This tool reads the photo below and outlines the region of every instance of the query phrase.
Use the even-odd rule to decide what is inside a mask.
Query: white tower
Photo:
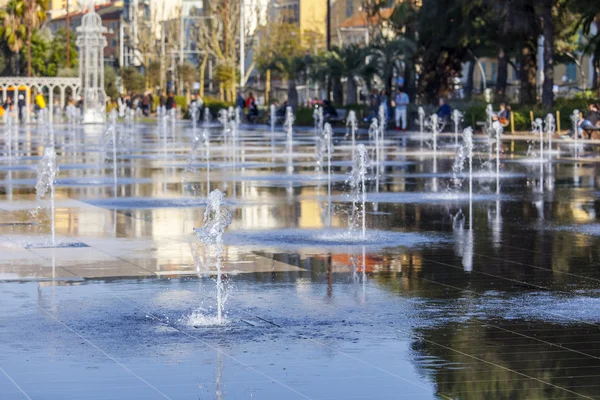
[[[81,82],[80,94],[83,98],[83,123],[105,123],[105,111],[106,95],[104,89],[104,49],[107,45],[106,39],[103,34],[108,30],[102,24],[101,18],[95,11],[94,0],[88,0],[85,5],[87,9],[87,13],[83,16],[81,26],[77,28],[77,39],[76,44],[79,49],[79,74]]]

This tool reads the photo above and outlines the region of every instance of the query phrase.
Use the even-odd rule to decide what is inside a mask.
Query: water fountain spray
[[[12,118],[10,114],[10,110],[11,109],[7,110],[5,115],[9,114],[6,119],[7,123],[5,131],[5,145],[7,149],[6,153],[8,157],[8,164],[9,168],[8,171],[8,197],[11,202],[13,198],[12,177],[12,135],[13,129],[12,122]]]
[[[328,181],[328,226],[331,227],[332,213],[331,206],[332,208],[331,199],[331,160],[333,148],[332,141],[333,132],[330,124],[326,123],[323,130],[323,137],[326,144],[327,154],[327,159]]]
[[[429,118],[429,124],[432,131],[433,143],[433,173],[436,174],[437,172],[437,144],[438,124],[439,122],[437,114],[432,114]],[[433,185],[433,191],[437,193],[437,177],[433,177],[432,181]]]
[[[573,134],[575,142],[575,150],[576,158],[578,155],[578,145],[579,129],[580,113],[578,109],[575,109],[572,114],[571,117],[572,124],[573,130]]]
[[[379,135],[378,136],[379,130],[379,122],[377,118],[373,118],[369,127],[369,138],[374,138],[375,140],[375,185],[378,189],[379,185],[379,144],[377,139]]]
[[[385,133],[387,126],[387,119],[386,110],[383,105],[380,105],[379,110],[378,116],[379,122],[378,139],[376,142],[378,150],[377,155],[378,153],[378,160],[377,164],[378,168],[378,175],[380,172],[381,164],[385,161],[384,146]]]
[[[349,227],[352,232],[356,228],[359,212],[358,204],[361,204],[360,212],[361,228],[361,239],[366,239],[366,201],[367,197],[366,178],[369,159],[367,150],[363,144],[359,144],[357,147],[355,160],[353,166],[350,177],[348,181],[352,192],[352,208],[349,220]]]
[[[196,103],[195,101],[191,103],[190,108],[190,116],[192,120],[192,123],[193,129],[196,129],[197,121],[198,117],[198,113],[199,111],[197,101]]]
[[[59,171],[56,161],[56,153],[53,147],[46,147],[44,150],[44,154],[38,166],[37,171],[36,196],[38,203],[50,191],[51,217],[52,247],[56,247],[55,226],[55,187],[54,185],[56,177]]]
[[[500,173],[500,159],[501,139],[501,135],[503,131],[503,128],[499,121],[494,121],[492,128],[494,130],[496,137],[496,194],[499,195],[500,193],[500,177],[499,179]]]
[[[425,111],[422,106],[418,106],[418,112],[420,131],[420,147],[422,151],[423,145],[424,125],[425,121]]]
[[[214,258],[217,274],[217,280],[216,284],[217,294],[217,320],[220,325],[222,322],[222,314],[224,305],[226,298],[224,295],[224,287],[222,279],[222,263],[223,241],[222,236],[225,230],[232,222],[232,217],[230,212],[222,207],[224,197],[223,193],[217,189],[209,193],[207,200],[207,206],[204,215],[202,227],[193,230],[207,249],[207,264]]]
[[[454,123],[455,133],[455,143],[457,147],[458,145],[458,133],[459,125],[463,120],[464,116],[463,113],[458,110],[459,109],[454,109],[452,113],[452,119]]]
[[[202,132],[202,137],[204,141],[205,151],[206,166],[207,180],[207,188],[206,190],[207,196],[210,192],[210,134],[208,130],[209,129],[204,129],[203,134]]]
[[[117,164],[118,163],[117,156],[117,149],[116,124],[111,124],[105,133],[105,137],[107,136],[109,137],[108,141],[112,146],[112,153],[113,175],[113,195],[116,199],[117,195],[117,177],[118,173]],[[107,152],[105,148],[104,154],[106,155]],[[106,144],[106,138],[105,141]]]
[[[472,169],[473,149],[474,148],[473,141],[473,130],[471,127],[467,127],[463,132],[463,139],[465,152],[465,156],[468,160],[469,164],[469,196],[470,202],[472,199],[472,173],[473,167]],[[471,210],[470,213],[471,216]]]
[[[357,123],[357,119],[356,114],[354,110],[350,110],[348,114],[348,116],[346,124],[347,128],[350,128],[351,141],[352,145],[351,149],[352,153],[352,160],[354,161],[356,157],[356,139]]]
[[[554,134],[556,131],[556,125],[554,116],[552,113],[548,113],[544,121],[544,130],[546,131],[548,139],[548,157],[551,161],[552,157],[552,138]]]
[[[533,123],[533,133],[539,135],[540,148],[540,152],[539,157],[540,163],[542,163],[544,159],[543,152],[544,154],[544,147],[543,134],[544,136],[543,122],[541,118],[536,118]]]
[[[293,165],[292,161],[293,153],[292,155],[293,149],[293,126],[295,119],[292,107],[286,107],[286,112],[284,124],[285,129],[287,134],[287,148],[286,150],[288,154],[288,159],[287,172],[291,174],[293,171]]]
[[[203,117],[204,119],[203,121],[205,126],[208,126],[211,122],[212,117],[211,114],[209,107],[205,105],[203,112],[204,113]]]
[[[494,115],[493,110],[493,108],[491,104],[487,104],[485,111],[486,113],[487,123],[488,135],[490,135],[491,137],[492,131],[492,124]]]

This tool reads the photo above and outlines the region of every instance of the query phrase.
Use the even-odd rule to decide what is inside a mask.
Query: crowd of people
[[[163,91],[158,97],[158,102],[150,90],[138,95],[134,92],[124,93],[115,99],[107,99],[107,111],[117,110],[119,117],[123,118],[131,113],[143,115],[147,117],[158,111],[159,107],[167,112],[178,107],[173,93]],[[393,121],[396,131],[406,131],[408,124],[408,108],[410,104],[410,97],[399,87],[393,96],[389,96],[386,90],[373,91],[368,99],[368,105],[365,122],[369,122],[374,118],[378,118],[381,107],[388,121]],[[238,92],[235,103],[236,107],[240,109],[247,122],[252,123],[258,122],[264,112],[260,111],[254,93],[249,91],[245,98],[242,92]],[[24,113],[27,108],[26,93],[18,92],[7,96],[5,101],[0,105],[0,117],[9,112],[18,117],[18,121],[24,121]],[[582,118],[577,122],[579,138],[585,132],[589,133],[600,129],[600,104],[590,103]],[[61,110],[59,99],[54,99],[54,112],[67,114],[83,111],[83,98],[79,96],[69,98]],[[309,100],[308,104],[312,107],[322,107],[325,120],[336,120],[338,116],[338,111],[330,100]],[[500,103],[498,111],[492,113],[492,119],[505,127],[510,124],[512,110],[508,104]],[[442,127],[449,123],[454,109],[441,97],[436,114]],[[36,92],[29,106],[35,115],[48,108],[43,92]],[[197,95],[193,95],[189,104],[190,116],[200,119],[204,106],[203,99]],[[279,103],[274,100],[275,115],[278,120],[285,118],[288,102]]]

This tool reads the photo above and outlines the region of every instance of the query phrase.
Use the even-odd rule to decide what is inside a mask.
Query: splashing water
[[[287,172],[292,174],[293,170],[292,158],[293,156],[293,125],[295,121],[295,117],[291,106],[286,107],[286,112],[284,126],[285,130],[287,134],[287,146],[286,150],[288,154],[288,159]]]
[[[36,198],[39,203],[48,192],[50,192],[51,212],[51,221],[52,243],[52,247],[56,246],[55,225],[55,208],[54,204],[55,194],[54,182],[59,171],[56,161],[56,153],[53,147],[46,147],[42,159],[39,164],[37,169]]]
[[[576,158],[578,155],[578,145],[579,131],[580,111],[577,109],[575,109],[572,114],[570,118],[571,118],[573,132],[573,136],[575,141],[575,150]]]
[[[210,134],[208,130],[204,129],[202,136],[204,143],[205,149],[206,171],[207,186],[206,191],[207,194],[210,193]]]
[[[424,124],[425,122],[425,110],[420,105],[418,108],[418,112],[420,131],[420,147],[422,150],[423,146]]]
[[[556,131],[556,125],[554,116],[552,113],[548,113],[544,121],[544,130],[546,131],[548,140],[548,158],[551,159],[552,157],[552,138],[554,134]]]
[[[458,145],[458,136],[459,124],[463,121],[464,117],[463,113],[458,110],[459,109],[454,109],[452,113],[452,119],[454,123],[455,133],[455,143],[457,147]]]
[[[486,112],[487,122],[486,127],[488,135],[492,136],[492,125],[494,114],[493,109],[491,104],[487,104],[485,111]]]
[[[361,238],[366,239],[366,205],[367,193],[366,184],[367,168],[369,161],[368,153],[367,150],[363,144],[359,144],[357,147],[355,159],[349,179],[347,181],[350,187],[352,196],[352,207],[348,221],[350,233],[357,229],[359,217],[362,225],[361,232]],[[359,202],[361,204],[360,211],[358,206]]]
[[[199,111],[197,102],[195,101],[191,103],[190,108],[190,116],[192,120],[192,124],[194,130],[195,129],[197,124],[198,116]]]
[[[465,156],[469,162],[469,195],[470,201],[472,204],[472,170],[473,148],[474,148],[473,141],[473,130],[470,126],[463,131],[463,145],[465,152]]]
[[[348,133],[351,135],[351,141],[352,145],[351,149],[352,153],[352,157],[353,161],[355,160],[356,156],[356,139],[357,123],[357,119],[356,114],[354,110],[350,110],[348,114],[346,125],[350,130]]]
[[[193,165],[196,160],[197,156],[198,149],[202,146],[203,141],[203,134],[196,133],[193,138],[190,153],[188,158],[188,162],[183,172],[190,172],[194,171]],[[182,184],[184,180],[184,174],[182,174]]]
[[[212,117],[210,110],[208,106],[205,106],[204,109],[204,113],[203,117],[204,119],[203,121],[205,125],[209,125],[211,123]]]
[[[543,155],[544,149],[543,137],[544,131],[543,126],[543,122],[541,118],[536,118],[532,124],[532,132],[539,135],[539,150],[540,148],[539,158],[540,162],[542,162],[544,157]]]
[[[331,206],[332,208],[331,199],[331,161],[333,149],[332,139],[333,133],[331,125],[328,123],[326,123],[323,130],[323,136],[327,153],[327,165],[328,187],[328,226],[331,227],[332,213]]]
[[[452,173],[453,177],[452,180],[453,184],[456,189],[460,189],[462,186],[462,180],[461,176],[464,169],[464,163],[466,158],[464,145],[459,145],[456,152],[455,159],[454,163],[452,167]]]
[[[203,222],[203,226],[193,230],[207,249],[207,266],[212,258],[214,258],[217,275],[216,290],[217,288],[217,321],[220,325],[223,320],[222,314],[224,305],[226,298],[224,295],[224,287],[222,279],[222,266],[221,262],[223,247],[223,241],[222,236],[225,230],[232,222],[232,214],[226,209],[221,208],[224,197],[223,193],[217,189],[209,193],[207,200],[207,206],[204,215]]]
[[[500,174],[499,169],[500,171],[500,159],[501,139],[501,135],[503,131],[502,126],[499,121],[494,121],[492,127],[496,135],[496,194],[500,194],[500,180],[499,178]]]

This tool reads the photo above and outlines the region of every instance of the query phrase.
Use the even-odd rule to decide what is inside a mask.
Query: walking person
[[[395,115],[396,131],[399,131],[400,127],[400,120],[402,120],[402,131],[405,132],[407,127],[407,108],[409,104],[409,98],[407,94],[403,92],[401,88],[398,88],[398,91],[395,97]]]

